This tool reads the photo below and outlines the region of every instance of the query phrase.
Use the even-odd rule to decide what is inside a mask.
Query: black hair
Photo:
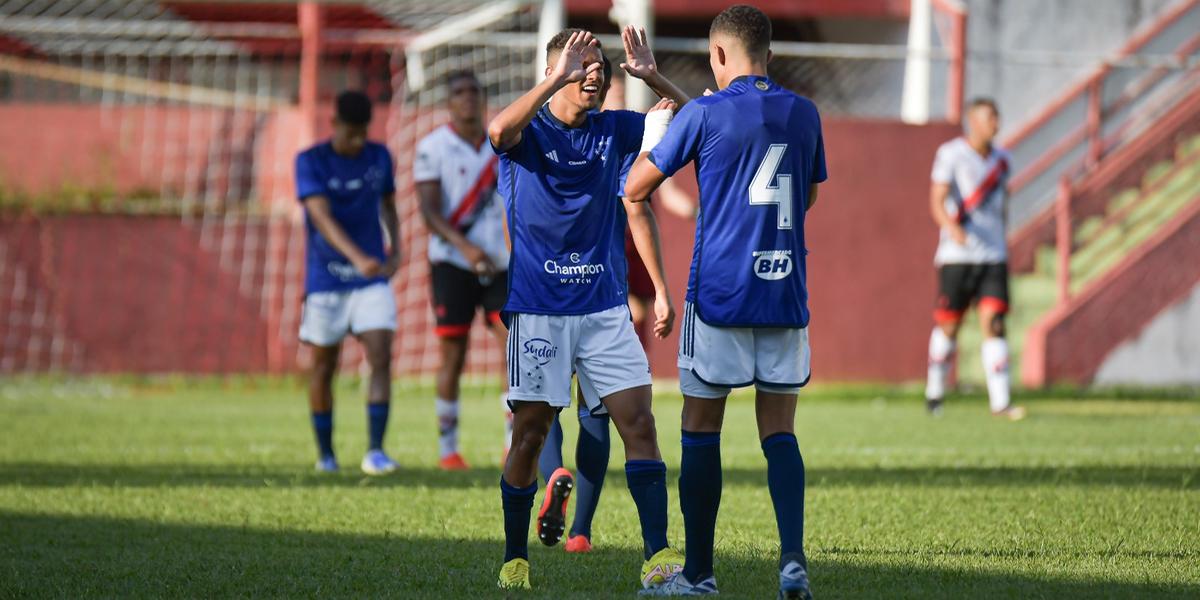
[[[710,36],[720,33],[729,35],[740,41],[743,46],[750,55],[765,58],[769,48],[772,32],[772,27],[770,19],[765,13],[755,7],[747,5],[734,5],[721,12],[713,21],[710,28]]]
[[[471,70],[467,69],[457,70],[447,73],[445,81],[448,88],[452,87],[458,80],[468,79],[474,82],[476,85],[481,87],[481,83],[475,73]]]
[[[572,34],[586,31],[579,28],[567,28],[554,35],[547,43],[545,48],[546,52],[547,62],[549,62],[549,57],[552,52],[563,50]],[[601,47],[598,38],[595,43],[597,48]]]
[[[372,103],[368,96],[360,91],[348,90],[340,93],[336,99],[336,118],[344,123],[359,126],[368,124],[372,117]]]

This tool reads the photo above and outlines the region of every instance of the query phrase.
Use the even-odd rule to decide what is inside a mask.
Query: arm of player
[[[673,100],[663,98],[645,115],[646,122],[641,149],[626,179],[624,190],[626,200],[630,202],[643,202],[649,199],[652,192],[660,186],[667,177],[648,157],[649,153],[665,135],[677,105]]]
[[[695,219],[698,213],[698,201],[686,192],[671,178],[666,178],[658,188],[662,205],[671,213],[681,218],[688,219]]]
[[[673,100],[679,108],[689,101],[690,97],[677,86],[658,71],[655,58],[649,46],[645,29],[627,25],[622,32],[622,40],[624,47],[627,61],[618,65],[630,75],[643,81],[661,98]]]
[[[816,204],[818,196],[819,184],[815,183],[811,183],[806,208],[806,212],[812,208]]]
[[[675,311],[669,295],[662,258],[661,245],[658,227],[653,213],[646,203],[637,203],[626,200],[625,205],[631,234],[638,252],[645,266],[655,289],[655,312],[654,335],[660,339],[666,338],[672,330],[675,317]]]
[[[950,187],[948,183],[934,182],[931,187],[930,200],[930,210],[934,221],[941,228],[949,231],[951,237],[955,243],[964,244],[966,240],[966,234],[961,225],[952,217],[948,213],[945,208],[945,201],[948,196]]]
[[[595,63],[584,69],[583,60],[587,48],[599,44],[590,32],[576,32],[570,36],[553,70],[544,80],[504,109],[489,123],[487,131],[490,142],[497,151],[505,151],[517,145],[521,140],[521,133],[536,115],[538,110],[561,88],[569,83],[581,81],[590,73],[604,68],[602,63]]]
[[[320,195],[314,195],[305,198],[303,202],[308,212],[309,219],[321,235],[332,247],[349,260],[354,267],[365,277],[370,278],[382,275],[384,267],[378,260],[362,251],[334,218],[327,198]]]
[[[381,271],[380,275],[390,278],[399,269],[401,257],[401,244],[399,234],[399,222],[394,193],[388,193],[381,196],[381,217],[390,245],[388,258]]]
[[[441,205],[441,186],[438,180],[417,182],[416,186],[419,200],[419,207],[423,220],[430,231],[449,242],[460,251],[469,264],[474,268],[479,275],[492,276],[496,273],[496,266],[488,255],[478,246],[471,242],[457,229],[450,224],[442,214]]]

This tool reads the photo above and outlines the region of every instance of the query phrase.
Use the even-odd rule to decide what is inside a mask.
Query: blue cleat
[[[660,586],[640,590],[638,595],[649,596],[686,596],[715,595],[719,594],[716,583],[715,576],[710,576],[694,584],[688,581],[682,572],[678,572]]]
[[[316,463],[315,468],[316,472],[327,473],[335,473],[339,471],[339,466],[336,459],[333,455],[322,456]]]
[[[803,564],[803,559],[796,555],[790,554],[784,557],[783,564],[780,571],[780,589],[778,597],[781,600],[812,600],[806,568]]]
[[[385,475],[396,471],[400,466],[381,450],[370,450],[364,457],[361,464],[361,468],[364,473],[368,475]]]

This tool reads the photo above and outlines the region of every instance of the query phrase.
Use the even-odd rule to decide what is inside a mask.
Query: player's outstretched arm
[[[660,97],[673,100],[679,108],[689,101],[690,97],[677,86],[658,71],[656,61],[650,48],[644,28],[636,28],[627,25],[622,32],[622,40],[626,55],[626,62],[619,64],[628,74],[642,80]]]
[[[675,313],[669,294],[663,264],[659,232],[654,214],[647,204],[631,202],[626,199],[625,206],[627,212],[629,228],[637,250],[647,270],[655,289],[655,321],[653,330],[656,337],[662,339],[668,336],[673,328]]]
[[[625,189],[625,199],[631,202],[643,202],[649,199],[652,192],[662,184],[667,177],[656,165],[647,158],[649,153],[665,135],[677,105],[671,100],[663,98],[646,115],[646,121],[642,145],[639,154],[626,179]]]
[[[332,247],[349,260],[354,267],[365,277],[369,278],[379,276],[382,272],[384,266],[376,259],[365,253],[351,238],[340,225],[333,216],[328,199],[321,195],[313,195],[305,198],[303,202],[308,212],[308,217],[320,234]]]
[[[504,109],[489,123],[487,131],[492,146],[499,151],[505,151],[517,145],[521,139],[521,133],[529,124],[542,106],[565,84],[581,81],[591,72],[597,71],[603,68],[602,63],[596,63],[584,68],[583,61],[587,48],[598,44],[591,32],[574,32],[569,38],[553,70],[544,80]]]

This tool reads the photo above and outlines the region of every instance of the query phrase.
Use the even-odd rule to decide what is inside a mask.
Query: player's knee
[[[1003,314],[996,314],[988,321],[988,333],[994,337],[1004,337],[1006,334],[1005,318]]]

